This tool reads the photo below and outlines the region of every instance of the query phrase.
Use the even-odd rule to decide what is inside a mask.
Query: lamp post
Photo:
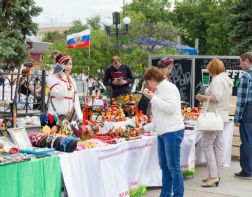
[[[120,28],[120,13],[118,12],[113,12],[112,14],[113,18],[113,22],[111,19],[105,18],[102,22],[105,27],[105,29],[108,35],[111,36],[116,36],[116,55],[119,55],[119,36],[122,35],[126,35],[128,32],[130,22],[130,18],[128,17],[124,17],[123,20],[124,27]],[[114,23],[114,29],[112,26]]]

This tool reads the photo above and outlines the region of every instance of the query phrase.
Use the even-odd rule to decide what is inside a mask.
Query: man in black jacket
[[[122,64],[121,63],[120,59],[118,56],[114,56],[112,59],[112,65],[109,66],[105,71],[105,73],[103,82],[105,86],[111,86],[112,88],[112,97],[117,97],[123,94],[128,93],[132,90],[131,89],[130,84],[134,82],[134,78],[132,74],[131,70],[128,65]]]

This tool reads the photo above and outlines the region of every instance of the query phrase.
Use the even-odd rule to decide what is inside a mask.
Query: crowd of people
[[[151,104],[153,118],[153,122],[144,127],[144,131],[156,131],[158,136],[158,154],[159,164],[162,171],[162,187],[160,197],[171,196],[183,197],[183,180],[180,168],[180,145],[183,138],[184,129],[183,120],[181,116],[180,107],[181,99],[177,87],[167,80],[167,76],[169,72],[164,72],[164,68],[169,64],[166,58],[159,61],[158,65],[159,69],[153,67],[146,70],[144,78],[147,82],[147,88],[143,94],[148,99]],[[233,175],[236,177],[246,179],[252,179],[252,99],[252,52],[246,52],[240,56],[240,65],[244,73],[241,78],[238,90],[235,117],[234,119],[235,125],[239,127],[241,139],[240,154],[240,161],[241,171]],[[216,111],[220,114],[225,126],[229,120],[229,112],[230,98],[232,94],[233,83],[225,71],[224,63],[218,59],[214,59],[207,64],[207,69],[212,79],[208,87],[203,94],[197,94],[196,99],[203,103],[203,109],[207,107],[205,103],[210,102],[207,110],[211,112]],[[208,177],[203,179],[201,186],[206,187],[218,186],[221,179],[221,171],[223,156],[223,133],[224,127],[222,131],[215,132],[207,131],[202,132],[201,145],[203,151],[206,158],[208,173]]]
[[[145,86],[142,97],[139,103],[138,108],[146,114],[151,112],[152,116],[152,122],[141,128],[144,132],[154,131],[157,133],[158,147],[158,157],[159,163],[162,173],[162,187],[160,197],[166,197],[171,196],[182,197],[184,193],[183,177],[180,166],[180,149],[184,134],[185,128],[181,111],[181,97],[178,89],[172,82],[169,77],[171,75],[175,60],[165,57],[155,65],[147,69],[144,74]],[[75,81],[70,75],[73,65],[71,56],[62,54],[58,51],[55,51],[51,54],[54,61],[54,72],[46,78],[46,83],[50,90],[48,112],[53,114],[56,113],[61,120],[67,119],[72,120],[82,121],[82,113],[81,109]],[[235,126],[239,127],[241,140],[240,153],[240,161],[241,171],[235,174],[236,177],[248,179],[252,179],[252,92],[252,52],[246,52],[240,56],[240,65],[244,72],[240,80],[240,84],[238,89],[236,109],[234,118]],[[209,101],[208,111],[217,111],[221,116],[225,125],[229,120],[229,110],[230,98],[232,94],[233,83],[225,71],[225,64],[219,59],[213,59],[207,64],[207,69],[211,77],[211,81],[207,89],[202,93],[196,95],[196,99],[203,103],[203,110],[206,106]],[[222,177],[221,173],[223,148],[223,131],[215,132],[206,131],[202,133],[201,142],[201,147],[205,155],[207,164],[208,176],[202,180],[201,187],[207,187],[218,186]],[[128,94],[131,90],[130,85],[135,81],[131,70],[129,66],[121,63],[119,56],[114,56],[111,63],[105,71],[103,82],[105,86],[111,87],[112,91],[112,97],[117,97],[121,95]],[[21,80],[21,84],[20,91],[25,94],[33,94],[41,90],[24,84],[26,80]],[[29,71],[25,69],[21,72],[24,79]]]

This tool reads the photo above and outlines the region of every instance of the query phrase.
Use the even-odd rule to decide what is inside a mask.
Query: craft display
[[[26,161],[28,161],[32,159],[34,159],[38,158],[33,155],[31,155],[25,154],[25,153],[24,149],[19,149],[22,148],[32,148],[31,144],[24,128],[17,128],[15,129],[8,129],[8,131],[10,134],[14,143],[13,143],[6,137],[0,137],[0,146],[1,144],[0,151],[0,165],[4,165],[14,163]],[[34,152],[31,154],[35,154]]]
[[[139,113],[137,109],[135,111],[136,116],[135,114],[135,124],[137,125],[135,125],[138,129],[141,125],[142,126],[148,123],[149,122],[151,122],[151,119],[146,116],[145,113],[144,115],[140,109]]]
[[[18,151],[21,153],[33,154],[38,155],[43,155],[49,153],[56,150],[52,149],[53,148],[44,148],[30,147],[32,148],[25,149]]]
[[[4,138],[0,138],[0,145],[4,143],[4,148],[0,148],[0,153],[4,152],[8,154],[5,159],[1,156],[0,163],[4,164],[19,161],[25,161],[30,159],[17,158],[13,155],[29,155],[31,159],[35,155],[37,157],[54,154],[63,154],[59,152],[69,152],[78,151],[95,148],[95,147],[108,146],[115,144],[123,143],[128,140],[135,140],[148,137],[155,136],[155,133],[141,133],[141,127],[151,121],[151,116],[147,116],[137,109],[136,106],[137,101],[131,96],[123,96],[110,102],[108,99],[96,98],[86,99],[83,110],[83,122],[59,122],[57,115],[47,114],[41,114],[39,118],[41,125],[41,133],[30,132],[28,138],[25,130],[19,128],[9,131],[14,143],[12,144]],[[200,108],[195,108],[183,107],[182,112],[184,117],[185,127],[189,136],[188,131],[194,131],[200,112]],[[193,165],[182,168],[185,175],[192,175],[195,173],[195,169]],[[14,160],[10,162],[10,155]],[[97,113],[98,119],[93,115]]]
[[[93,139],[86,140],[84,141],[80,141],[78,142],[76,150],[77,150],[80,151],[78,150],[88,149],[92,148],[97,147],[107,146],[108,144],[104,142],[101,141],[101,140],[93,138]]]
[[[27,154],[23,153],[12,154],[7,152],[3,152],[5,153],[0,154],[0,165],[4,165],[9,164],[20,162],[28,161],[32,159],[36,159],[37,158],[32,155]]]
[[[196,107],[190,108],[192,107],[187,107],[182,110],[182,115],[183,113],[184,119],[185,121],[189,120],[193,119],[192,120],[196,121],[198,118],[200,114],[200,109]]]
[[[41,133],[37,133],[37,134],[32,133],[29,135],[32,145],[35,147],[46,148],[44,147],[51,148],[52,148],[58,151],[67,152],[72,152],[76,150],[78,139],[75,138],[71,136],[67,136],[56,134]],[[49,149],[41,149],[41,152],[46,150],[50,153]],[[29,152],[30,149],[25,149]]]
[[[11,142],[10,141],[7,137],[3,136],[1,136],[0,139],[0,144],[2,144],[1,148],[0,146],[1,152],[5,152],[5,151],[9,152],[9,150],[13,147],[15,147],[15,145]]]
[[[27,116],[25,117],[20,117],[16,119],[16,121],[17,127],[21,127],[32,126],[39,126],[40,124],[40,118],[37,116]]]
[[[42,127],[47,125],[47,127],[48,125],[51,129],[52,127],[57,125],[59,121],[59,119],[57,115],[58,114],[51,115],[53,114],[48,113],[48,114],[47,114],[44,113],[40,114],[40,122]]]
[[[104,114],[103,116],[102,114],[102,120],[105,121],[109,121],[116,122],[125,121],[126,119],[124,112],[122,108],[121,103],[117,109],[116,103],[117,102],[113,101],[112,102],[111,108],[108,109]]]
[[[43,130],[44,133],[51,133],[49,134],[55,133],[63,135],[67,135],[69,136],[74,135],[81,140],[86,140],[94,138],[100,134],[106,134],[103,136],[109,136],[109,140],[105,140],[110,142],[115,143],[112,139],[122,137],[126,137],[126,138],[138,136],[137,132],[131,131],[129,132],[126,128],[127,124],[137,128],[141,125],[146,124],[148,118],[141,113],[136,117],[134,124],[129,124],[124,112],[122,105],[122,103],[118,102],[121,99],[113,100],[111,102],[111,106],[108,99],[99,98],[92,96],[91,100],[86,96],[83,111],[83,120],[82,124],[73,121],[70,123],[66,123],[57,127],[57,132],[55,127],[51,127],[51,132],[48,127],[44,127]],[[123,104],[129,103],[134,104],[134,114],[135,112],[135,103],[132,96],[128,96],[124,101]],[[93,114],[95,111],[101,114],[101,120],[92,120]],[[44,125],[48,125],[49,119],[47,114],[47,118],[43,118],[41,115],[41,123],[44,122]]]
[[[9,132],[9,133],[15,145],[20,149],[25,149],[31,147],[32,147],[32,145],[30,141],[26,131],[25,128],[10,128],[6,130]]]

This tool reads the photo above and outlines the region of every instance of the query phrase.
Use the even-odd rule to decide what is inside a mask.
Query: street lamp
[[[123,21],[124,27],[120,28],[120,13],[118,12],[113,12],[112,14],[113,18],[113,22],[111,19],[107,18],[105,18],[102,22],[105,27],[105,29],[108,35],[111,36],[116,36],[116,55],[119,55],[119,35],[126,35],[128,32],[130,22],[130,18],[128,17],[123,18]],[[115,27],[113,29],[112,26],[114,23]]]

